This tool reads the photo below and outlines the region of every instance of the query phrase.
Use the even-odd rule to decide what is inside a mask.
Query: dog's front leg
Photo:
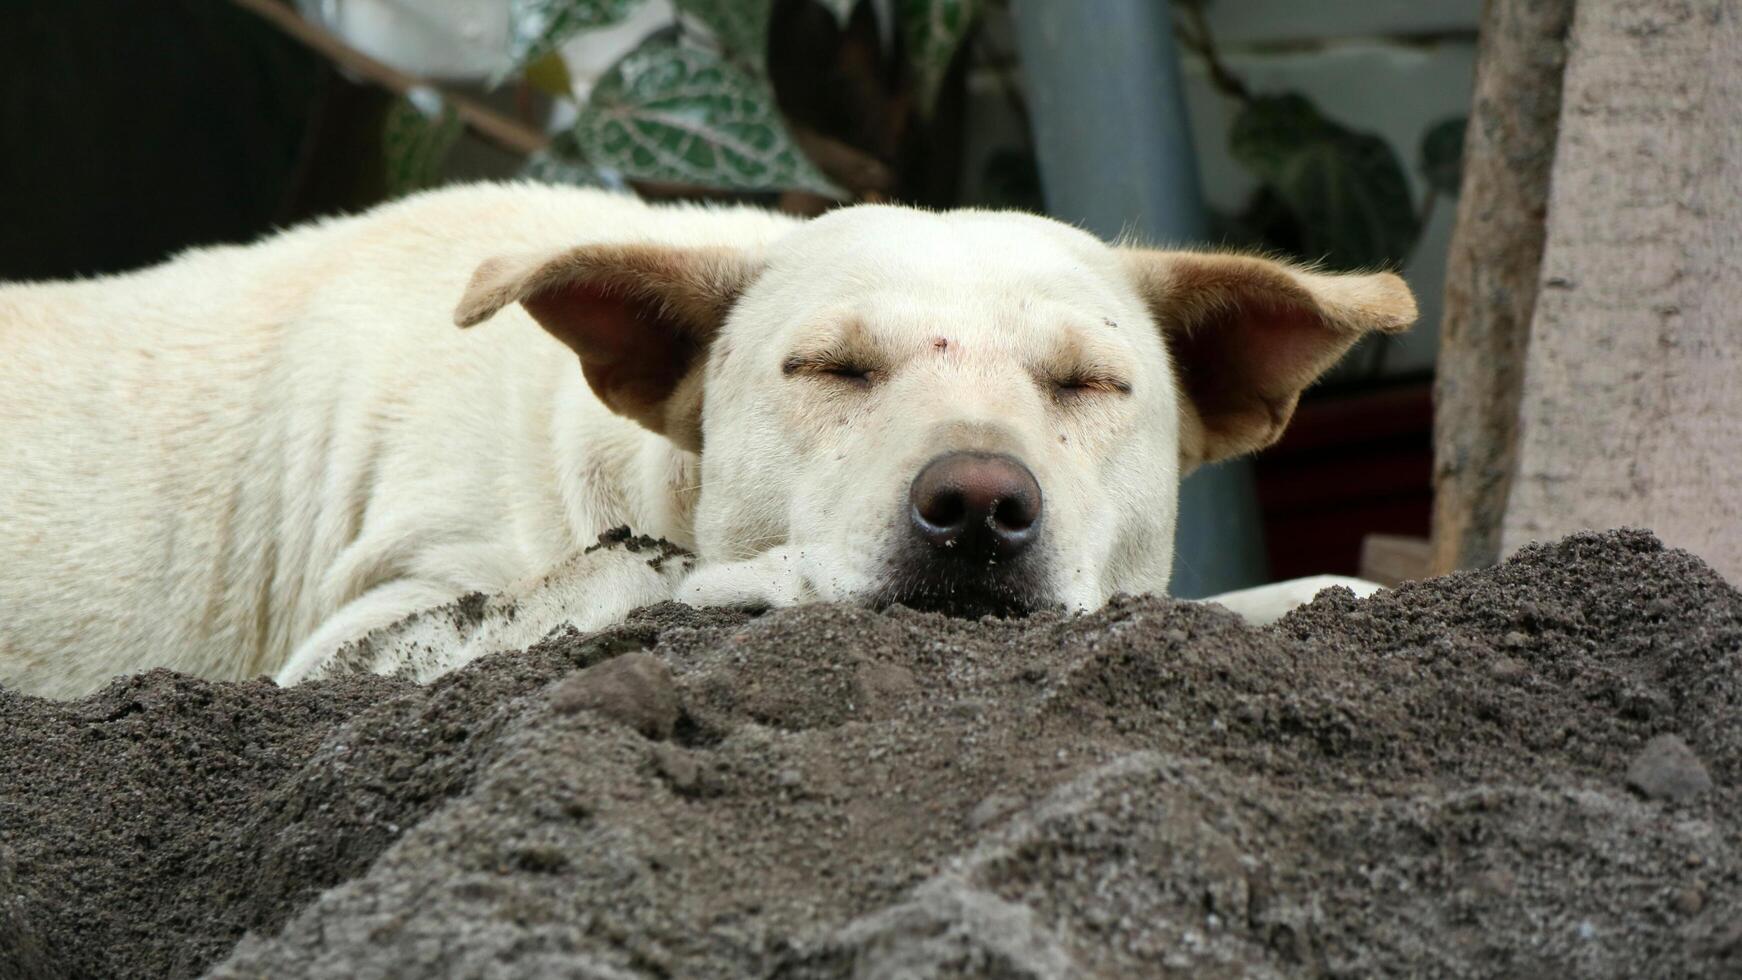
[[[1200,601],[1221,605],[1256,626],[1269,625],[1299,606],[1308,603],[1322,590],[1338,586],[1347,588],[1359,598],[1366,598],[1382,588],[1379,584],[1343,576],[1322,575],[1284,581],[1216,595]]]
[[[679,587],[677,599],[694,606],[730,606],[752,608],[778,608],[837,598],[832,579],[816,574],[825,565],[803,548],[788,545],[777,547],[747,560],[702,565],[688,575]]]
[[[575,554],[547,572],[529,577],[493,594],[406,580],[381,585],[342,608],[301,645],[275,679],[283,686],[343,673],[363,671],[409,677],[424,683],[488,654],[526,649],[565,625],[584,634],[619,623],[635,609],[670,599],[692,560],[686,553],[667,547],[648,548],[641,540],[614,539]]]
[[[414,613],[453,601],[457,596],[452,590],[433,583],[414,580],[398,580],[377,586],[347,604],[325,620],[320,627],[297,647],[290,658],[273,678],[281,686],[289,686],[325,674],[329,663],[341,648],[377,630],[397,623]]]

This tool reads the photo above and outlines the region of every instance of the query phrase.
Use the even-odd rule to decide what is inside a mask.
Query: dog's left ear
[[[1201,464],[1256,451],[1278,440],[1292,415],[1301,393],[1367,332],[1400,333],[1415,321],[1418,309],[1408,287],[1393,273],[1328,275],[1252,256],[1123,249],[1121,255],[1167,344],[1181,388],[1181,472]]]
[[[481,323],[516,301],[549,332],[578,354],[586,381],[606,406],[687,449],[701,449],[702,376],[707,350],[740,294],[760,274],[761,262],[745,252],[725,247],[680,247],[657,245],[588,245],[555,255],[487,260],[476,271],[454,314],[461,328]]]

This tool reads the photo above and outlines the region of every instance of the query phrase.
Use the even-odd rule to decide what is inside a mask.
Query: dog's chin
[[[1034,610],[1035,604],[1020,596],[1012,596],[975,590],[910,590],[879,596],[874,602],[878,608],[902,606],[920,611],[935,612],[954,617],[974,619],[986,616],[1001,618],[1024,617]]]
[[[934,612],[961,618],[979,618],[985,616],[1004,618],[1023,617],[1041,609],[1058,607],[1060,603],[1050,600],[1032,575],[1023,570],[996,573],[964,574],[962,570],[951,569],[889,576],[884,587],[871,598],[874,606],[881,608],[898,605],[921,611]]]

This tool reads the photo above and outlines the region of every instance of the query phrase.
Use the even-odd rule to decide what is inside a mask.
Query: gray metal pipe
[[[1171,5],[1163,0],[1013,0],[1013,16],[1035,133],[1037,157],[1049,212],[1109,239],[1126,233],[1148,242],[1187,245],[1204,241],[1206,222],[1172,32]],[[1251,464],[1241,461],[1201,469],[1182,483],[1172,593],[1195,598],[1260,583],[1267,578]]]

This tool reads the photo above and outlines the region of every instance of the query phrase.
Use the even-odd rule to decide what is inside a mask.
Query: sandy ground
[[[1696,560],[1632,531],[1535,548],[1499,569],[1405,587],[1363,603],[1332,592],[1268,630],[1250,629],[1219,610],[1151,598],[1120,601],[1094,616],[1005,622],[822,606],[751,617],[661,605],[604,634],[555,634],[526,652],[490,657],[428,686],[358,674],[282,691],[268,683],[216,684],[155,672],[70,704],[0,693],[0,977],[118,976],[585,977],[1742,976],[1742,596]]]

